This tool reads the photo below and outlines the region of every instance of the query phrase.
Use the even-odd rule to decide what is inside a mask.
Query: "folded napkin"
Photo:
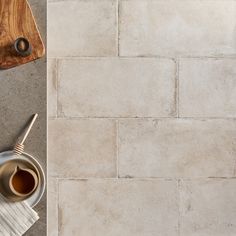
[[[39,218],[38,214],[25,202],[11,202],[6,199],[0,194],[0,236],[20,236],[24,234]]]

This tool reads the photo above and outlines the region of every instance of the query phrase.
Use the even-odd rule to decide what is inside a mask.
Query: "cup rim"
[[[38,178],[38,174],[34,171],[30,169],[20,168],[21,169],[25,171],[26,172],[27,172],[33,177],[34,181],[34,185],[33,189],[29,192],[25,194],[19,192],[15,190],[14,185],[13,187],[12,181],[14,177],[17,172],[17,171],[13,173],[9,180],[9,187],[10,189],[13,193],[14,194],[18,197],[27,197],[31,195],[36,189],[38,186],[38,182],[39,182]],[[15,167],[18,168],[18,165]]]

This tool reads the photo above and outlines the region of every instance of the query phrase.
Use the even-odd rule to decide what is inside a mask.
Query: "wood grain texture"
[[[31,9],[27,0],[0,0],[0,69],[7,69],[13,67],[30,62],[37,59],[41,57],[45,54],[45,50],[43,42],[38,29],[33,15]],[[31,43],[32,47],[32,55],[25,57],[18,56],[13,47],[14,42],[18,37],[23,37],[27,39]]]

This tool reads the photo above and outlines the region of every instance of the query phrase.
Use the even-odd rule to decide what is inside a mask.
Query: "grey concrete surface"
[[[0,151],[7,150],[13,146],[19,133],[29,120],[31,115],[34,113],[39,113],[39,117],[30,135],[25,144],[25,151],[35,156],[43,166],[46,173],[46,146],[47,142],[46,137],[47,118],[46,91],[46,57],[36,61],[25,65],[8,70],[0,70],[0,147]],[[34,209],[39,213],[40,219],[25,235],[28,236],[42,236],[46,235],[46,192],[43,199]],[[45,43],[46,41],[46,0],[28,0],[31,6]]]

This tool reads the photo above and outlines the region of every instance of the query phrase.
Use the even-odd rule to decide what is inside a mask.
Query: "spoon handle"
[[[24,149],[24,143],[29,134],[29,133],[31,130],[38,116],[38,114],[34,114],[34,115],[30,124],[28,127],[26,132],[21,142],[17,143],[14,148],[14,153],[18,155],[21,155],[23,153]]]
[[[28,127],[28,128],[21,142],[19,143],[23,145],[25,141],[29,134],[29,133],[31,130],[38,116],[37,112],[36,114],[34,114],[33,118],[29,126]]]

